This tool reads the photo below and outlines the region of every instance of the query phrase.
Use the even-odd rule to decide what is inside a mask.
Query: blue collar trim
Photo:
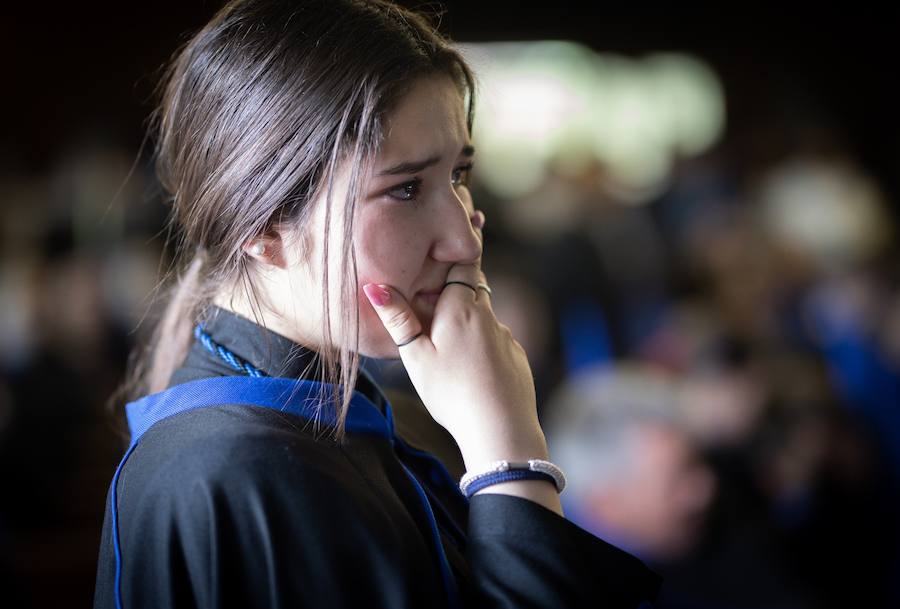
[[[257,406],[290,413],[307,419],[318,420],[325,424],[336,425],[336,414],[329,408],[321,408],[322,398],[334,386],[310,380],[276,377],[219,376],[190,381],[144,397],[125,405],[125,410],[131,434],[131,444],[135,445],[147,430],[161,420],[179,413],[203,407],[224,404],[237,404]],[[385,410],[384,416],[372,401],[359,391],[354,391],[347,414],[345,428],[348,432],[374,434],[394,441],[394,424],[390,403],[381,395]]]

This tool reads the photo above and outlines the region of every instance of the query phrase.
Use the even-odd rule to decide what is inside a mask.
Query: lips
[[[437,302],[443,289],[443,285],[437,288],[420,290],[416,295],[420,300],[431,305],[435,305]]]

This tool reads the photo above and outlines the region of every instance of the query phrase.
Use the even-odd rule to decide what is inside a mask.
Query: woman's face
[[[382,358],[400,357],[396,347],[361,288],[367,283],[389,284],[405,297],[428,333],[438,295],[453,264],[478,262],[482,251],[481,237],[472,224],[478,222],[467,183],[473,155],[466,124],[464,101],[450,78],[439,76],[419,80],[388,117],[382,146],[363,182],[363,189],[357,204],[354,231],[358,277],[354,287],[360,308],[360,354]],[[289,261],[290,286],[284,295],[292,304],[283,311],[284,320],[293,330],[289,336],[308,345],[321,336],[322,310],[321,256],[325,222],[325,205],[316,204],[311,220],[309,265],[304,272],[299,260]],[[339,321],[340,256],[342,228],[339,217],[348,183],[348,169],[345,165],[336,178],[329,241],[329,278],[333,328],[336,333]]]

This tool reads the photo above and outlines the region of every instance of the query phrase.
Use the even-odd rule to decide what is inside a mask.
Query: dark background
[[[491,0],[447,2],[441,29],[458,41],[566,39],[579,41],[597,50],[638,55],[646,51],[677,50],[696,54],[708,62],[722,79],[727,97],[729,124],[727,139],[751,139],[775,117],[800,126],[810,121],[826,121],[838,129],[854,152],[886,187],[894,201],[900,187],[900,132],[896,117],[900,103],[897,84],[898,20],[895,8],[862,3],[729,3],[703,4],[627,2],[520,2]],[[12,84],[3,101],[9,119],[3,130],[2,152],[24,171],[37,171],[52,161],[54,150],[69,137],[83,129],[104,128],[136,149],[142,138],[142,122],[148,111],[155,72],[190,32],[199,27],[217,10],[219,3],[163,0],[147,5],[104,2],[19,5],[1,42]],[[780,153],[778,143],[768,138],[751,152],[763,156]],[[436,6],[432,3],[405,2],[409,6]]]

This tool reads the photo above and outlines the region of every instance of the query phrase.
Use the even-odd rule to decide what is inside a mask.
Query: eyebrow
[[[440,155],[434,155],[420,161],[409,161],[403,162],[377,173],[377,177],[389,175],[407,174],[416,173],[428,167],[437,163],[441,159]],[[471,145],[464,145],[460,154],[468,158],[474,156],[475,148]]]

